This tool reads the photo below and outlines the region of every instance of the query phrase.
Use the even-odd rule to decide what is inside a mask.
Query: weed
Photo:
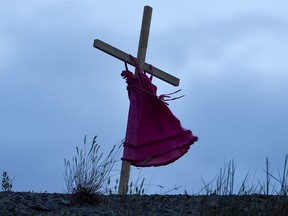
[[[205,195],[212,195],[210,194],[217,195],[231,195],[233,194],[234,186],[234,179],[236,167],[234,160],[230,160],[228,164],[225,164],[224,168],[220,168],[220,171],[218,175],[211,181],[207,184],[202,177],[202,181],[204,185],[204,186],[200,191],[199,193],[202,193],[204,191],[206,191]],[[216,179],[216,187],[215,190],[213,184]]]
[[[87,203],[96,201],[97,196],[103,192],[105,185],[110,177],[110,173],[114,165],[117,160],[119,153],[120,146],[114,145],[107,157],[103,157],[103,153],[99,153],[100,149],[100,145],[96,143],[97,135],[94,138],[90,149],[87,154],[86,147],[86,135],[84,138],[84,148],[80,149],[76,146],[77,156],[72,157],[72,163],[68,160],[64,159],[64,163],[65,169],[64,178],[67,188],[68,193],[72,193],[72,197],[79,203]]]
[[[249,171],[245,176],[241,184],[237,195],[249,195],[256,194],[269,195],[273,195],[288,196],[288,155],[286,155],[285,158],[283,170],[281,173],[278,169],[278,177],[275,177],[271,169],[270,162],[268,158],[266,158],[265,169],[264,168],[265,176],[265,181],[263,182],[258,181],[256,187],[254,183],[255,173],[252,182],[252,186],[248,186]],[[230,160],[226,165],[225,163],[224,168],[220,168],[220,172],[208,183],[204,181],[202,176],[202,182],[204,186],[197,194],[201,194],[212,195],[235,195],[234,189],[235,189],[234,181],[235,177],[236,167],[234,160]],[[216,186],[214,185],[216,180]]]
[[[287,196],[288,194],[288,153],[285,157],[283,170],[281,173],[278,169],[278,178],[273,175],[270,169],[270,164],[269,166],[268,157],[266,160],[266,195],[269,195],[269,188],[271,184],[271,177],[273,180],[277,182],[274,182],[272,190],[272,194],[274,194],[282,196]],[[278,183],[279,184],[278,188],[279,190],[277,193],[277,188],[276,184]],[[263,186],[262,187],[263,189]]]
[[[9,176],[7,172],[8,171],[3,171],[2,178],[2,190],[5,191],[11,191],[12,189],[12,181]]]

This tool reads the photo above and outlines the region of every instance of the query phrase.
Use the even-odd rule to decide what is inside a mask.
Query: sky
[[[180,79],[180,87],[174,87],[156,78],[152,81],[158,86],[158,94],[168,93],[181,89],[185,97],[170,103],[169,107],[185,128],[190,129],[199,137],[199,141],[192,146],[188,153],[172,164],[163,167],[138,169],[132,166],[131,179],[134,183],[141,172],[147,184],[147,193],[163,193],[179,186],[173,193],[197,193],[203,186],[202,178],[207,182],[214,178],[225,163],[234,160],[236,164],[236,183],[240,184],[248,171],[252,177],[257,172],[255,181],[264,181],[265,158],[269,158],[273,174],[278,177],[278,169],[282,169],[285,156],[288,152],[287,144],[288,124],[288,60],[288,17],[287,10],[288,4],[287,0],[197,1],[184,0],[146,1],[123,0],[119,1],[66,1],[47,0],[39,1],[28,1],[13,0],[0,2],[0,168],[0,172],[7,171],[13,180],[13,191],[58,192],[65,192],[66,188],[63,176],[64,170],[64,159],[70,159],[76,155],[76,146],[83,147],[83,138],[87,134],[87,144],[96,136],[102,152],[107,155],[113,146],[120,142],[125,136],[129,104],[125,82],[120,75],[124,67],[124,63],[94,48],[93,43],[94,39],[100,39],[136,57],[144,5],[153,7],[153,12],[146,61]],[[121,161],[115,165],[113,177],[119,177]]]

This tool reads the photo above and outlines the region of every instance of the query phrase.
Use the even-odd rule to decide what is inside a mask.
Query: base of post
[[[132,162],[128,161],[123,160],[122,163],[120,179],[118,193],[120,195],[126,195],[128,191],[128,185],[130,173],[130,169],[131,163]]]

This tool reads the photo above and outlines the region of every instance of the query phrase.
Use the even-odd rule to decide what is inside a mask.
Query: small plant
[[[267,157],[266,159],[266,171],[265,169],[266,177],[266,195],[274,194],[282,196],[287,196],[288,194],[288,153],[285,157],[283,171],[278,170],[278,178],[273,175],[271,170],[270,169],[270,165],[268,159]],[[272,194],[270,191],[271,182],[271,178],[275,181],[273,185],[272,186]],[[261,190],[263,191],[264,186],[261,186]],[[276,185],[278,182],[278,188]]]
[[[130,185],[129,185],[127,189],[129,190],[127,191],[129,194],[130,195],[144,195],[145,191],[145,190],[144,186],[145,188],[144,181],[145,183],[145,178],[144,176],[146,175],[142,175],[142,169],[137,168],[138,172],[138,175],[135,182],[132,181],[132,177],[131,180]],[[141,184],[140,182],[141,180]]]
[[[160,185],[156,185],[152,184],[152,177],[148,183],[147,182],[145,176],[145,174],[142,174],[143,168],[136,167],[132,167],[130,174],[130,184],[128,184],[126,194],[129,195],[143,195],[148,194],[149,188],[152,187],[156,187],[161,189],[165,188],[164,187]],[[109,178],[107,182],[108,183],[107,185],[106,194],[110,195],[117,194],[118,194],[119,184],[119,179],[111,180],[111,178]],[[178,190],[180,187],[174,187],[174,188],[165,192],[158,194],[165,194],[170,192],[174,190]],[[117,175],[118,177],[119,173],[117,170]],[[132,178],[136,176],[136,178]]]
[[[278,177],[275,177],[271,169],[270,162],[268,158],[266,158],[266,168],[264,169],[265,175],[265,182],[258,180],[257,185],[254,185],[254,177],[253,179],[252,186],[248,186],[247,183],[249,175],[249,171],[246,175],[240,186],[238,193],[235,194],[240,195],[249,195],[256,194],[269,195],[273,195],[288,196],[288,155],[286,155],[285,158],[283,170],[281,171],[278,170]],[[197,194],[201,194],[212,195],[235,195],[234,188],[234,183],[236,167],[234,160],[228,162],[230,163],[225,164],[223,169],[222,167],[219,173],[210,182],[206,183],[202,177],[202,181],[204,186]]]
[[[145,190],[144,185],[145,178],[143,178],[139,187],[137,184],[137,181],[136,184],[133,184],[131,180],[130,185],[128,189],[129,191],[129,195],[144,195]]]
[[[145,191],[145,188],[143,188],[147,185],[144,185],[145,179],[141,174],[142,169],[137,168],[137,170],[140,170],[136,181],[134,184],[133,181],[131,181],[127,188],[126,194],[133,195],[144,195]],[[114,187],[111,187],[112,182],[110,177],[109,176],[107,183],[108,183],[107,186],[106,190],[109,195],[116,194],[118,193],[119,186],[119,182],[118,177],[115,181],[115,183]],[[141,183],[139,186],[139,182],[141,181]]]
[[[204,190],[207,196],[208,195],[212,194],[215,195],[231,195],[233,194],[236,165],[233,159],[227,164],[225,164],[224,168],[221,168],[219,173],[211,182],[207,183],[205,182],[203,178],[202,179],[204,186],[201,190],[200,192],[201,194]],[[216,179],[216,187],[214,190],[214,186],[213,184]]]
[[[12,181],[9,176],[7,172],[5,171],[3,171],[2,178],[2,190],[5,191],[11,191],[12,189]]]
[[[110,173],[114,165],[118,158],[120,146],[114,145],[107,157],[103,158],[103,153],[99,154],[100,145],[96,143],[97,136],[94,137],[91,147],[88,153],[86,151],[86,135],[84,138],[84,148],[80,150],[76,146],[77,156],[72,158],[72,163],[68,160],[64,159],[64,164],[65,168],[64,179],[66,183],[68,193],[72,193],[73,197],[77,203],[89,203],[93,202],[97,200],[97,196],[104,190],[104,186],[110,178]]]

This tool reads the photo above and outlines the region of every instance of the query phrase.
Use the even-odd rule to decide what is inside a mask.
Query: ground
[[[163,216],[168,215],[191,215],[195,216],[210,215],[265,215],[274,216],[288,215],[288,196],[272,196],[258,195],[236,196],[237,195],[228,196],[208,195],[210,196],[201,195],[197,196],[191,195],[131,195],[127,196],[111,195],[100,195],[96,197],[92,203],[80,204],[76,202],[70,194],[48,193],[13,192],[0,192],[0,215],[52,215],[105,215],[109,216],[124,215],[129,215],[133,216],[140,215],[159,215]]]

